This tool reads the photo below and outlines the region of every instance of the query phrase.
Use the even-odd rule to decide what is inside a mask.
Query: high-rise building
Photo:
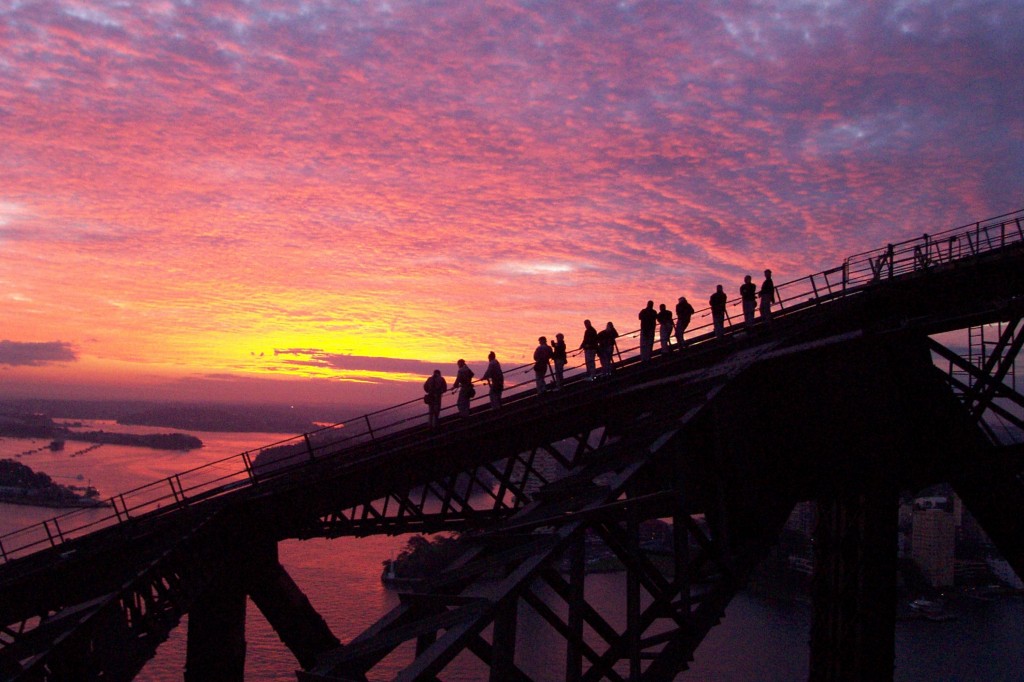
[[[912,558],[932,586],[949,586],[954,584],[954,560],[956,533],[956,525],[951,502],[946,497],[928,497],[915,500],[913,514],[912,537]]]

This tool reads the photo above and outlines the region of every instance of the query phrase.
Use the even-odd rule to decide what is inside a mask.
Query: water
[[[899,682],[971,680],[1024,682],[1024,601],[1008,598],[987,603],[962,599],[954,605],[958,620],[943,622],[908,620],[896,624],[896,678]],[[682,680],[734,682],[788,682],[807,678],[810,607],[806,602],[768,600],[743,592],[731,602],[722,624],[712,629]],[[403,537],[375,537],[281,542],[279,549],[281,561],[338,638],[347,642],[399,603],[396,595],[380,583],[381,562],[396,555],[406,543]],[[121,446],[104,445],[79,456],[71,456],[90,445],[69,440],[63,452],[42,451],[16,459],[64,484],[92,484],[105,497],[185,470],[283,439],[279,433],[196,433],[205,443],[204,449],[182,453]],[[248,605],[246,679],[255,682],[294,682],[298,665],[254,606]],[[542,618],[525,606],[520,613],[520,665],[537,680],[559,680],[564,669],[564,646]],[[145,682],[169,682],[183,679],[187,617],[136,679]],[[621,573],[588,576],[587,599],[610,607],[609,621],[623,619],[625,587]],[[0,534],[50,517],[56,510],[0,504]],[[465,682],[486,679],[485,671],[472,655],[459,658],[444,679]],[[0,438],[0,459],[42,447],[49,441]],[[111,422],[89,421],[82,428],[137,433],[167,433],[167,428],[119,426]],[[402,662],[393,660],[376,669],[377,679],[391,679]],[[409,655],[409,646],[391,658]]]

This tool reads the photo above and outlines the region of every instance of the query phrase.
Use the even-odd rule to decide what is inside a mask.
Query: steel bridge
[[[898,498],[901,491],[949,482],[1017,573],[1024,576],[1024,447],[1007,436],[1024,431],[1024,398],[1010,379],[1024,336],[1024,210],[846,258],[840,267],[782,284],[772,323],[732,324],[721,339],[701,329],[683,346],[643,363],[627,348],[610,376],[590,382],[576,366],[560,391],[537,396],[523,384],[498,411],[479,404],[468,418],[446,415],[436,430],[427,429],[421,405],[408,403],[175,476],[113,497],[109,512],[76,512],[0,537],[0,677],[5,680],[130,680],[188,613],[186,681],[244,679],[246,599],[251,599],[295,656],[300,680],[379,680],[381,661],[402,658],[400,680],[444,680],[457,657],[477,658],[495,681],[531,680],[516,641],[521,610],[534,610],[564,646],[564,665],[546,680],[682,680],[694,652],[775,542],[790,512],[801,500],[818,503],[809,655],[811,680],[892,679],[894,662]],[[401,594],[400,605],[352,640],[341,643],[278,561],[276,544],[284,539],[460,531],[464,554],[422,584]],[[624,568],[623,618],[609,616],[604,604],[587,599],[586,536],[600,537]],[[641,522],[670,519],[673,539],[667,556],[654,556],[641,540]],[[948,332],[985,328],[991,337],[976,352],[943,344]]]

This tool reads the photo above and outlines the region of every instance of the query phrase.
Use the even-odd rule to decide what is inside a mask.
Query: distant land
[[[91,419],[112,420],[120,424],[164,427],[192,431],[245,432],[282,433],[292,435],[316,430],[321,425],[338,423],[380,408],[375,406],[339,405],[302,406],[297,405],[197,403],[168,403],[133,401],[73,401],[53,399],[0,399],[0,413],[37,413],[60,419]]]
[[[68,486],[55,483],[47,474],[34,471],[29,467],[10,459],[1,459],[0,464],[0,502],[26,505],[58,508],[107,506],[98,499],[99,492],[91,486],[84,487]]]
[[[19,438],[37,438],[52,439],[51,449],[57,451],[63,450],[65,440],[72,440],[85,442],[143,447],[165,450],[189,450],[201,448],[203,444],[199,438],[188,434],[179,433],[157,434],[136,434],[101,431],[73,431],[65,425],[58,425],[50,416],[39,413],[0,413],[0,436]]]

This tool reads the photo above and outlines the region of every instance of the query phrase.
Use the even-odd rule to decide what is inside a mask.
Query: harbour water
[[[1024,682],[1024,602],[1019,598],[1000,598],[990,601],[962,599],[953,602],[954,621],[900,620],[896,627],[896,679],[902,682],[979,681]],[[722,624],[713,629],[698,651],[690,670],[678,677],[682,680],[737,682],[789,682],[806,678],[811,606],[804,600],[773,600],[742,592],[731,603]],[[397,595],[380,584],[381,562],[396,555],[406,543],[400,536],[281,542],[281,561],[340,640],[347,642],[397,604]],[[63,451],[50,451],[43,440],[0,438],[0,458],[12,458],[51,476],[58,483],[96,486],[104,498],[181,471],[281,440],[281,434],[196,432],[205,444],[201,451],[173,452],[107,444],[77,455],[92,444],[68,440]],[[253,605],[249,606],[247,623],[247,679],[256,682],[294,682],[297,663]],[[536,680],[559,680],[565,651],[550,628],[530,609],[521,611],[519,652],[529,652],[520,663]],[[145,682],[181,681],[185,657],[187,618],[135,679]],[[623,575],[610,573],[588,576],[587,599],[625,609]],[[0,534],[47,518],[60,512],[50,509],[0,504]],[[470,655],[457,661],[447,679],[468,682],[487,678],[483,669]],[[82,429],[142,433],[168,433],[172,429],[122,426],[110,422],[88,421]],[[389,679],[399,668],[399,660],[378,669],[379,679]],[[401,650],[392,657],[398,659],[410,653]]]

